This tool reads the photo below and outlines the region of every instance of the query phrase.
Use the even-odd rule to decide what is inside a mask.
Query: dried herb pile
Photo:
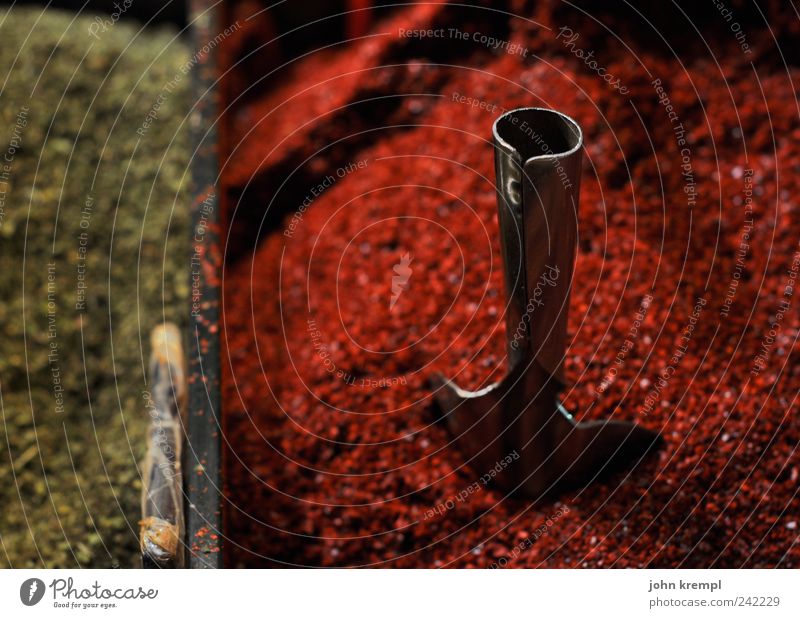
[[[137,465],[143,453],[146,418],[142,396],[148,332],[153,324],[165,318],[181,323],[187,312],[188,266],[187,130],[180,125],[190,105],[186,76],[162,99],[164,85],[173,79],[190,55],[185,44],[170,30],[139,31],[140,25],[118,22],[92,36],[89,30],[95,16],[15,8],[0,12],[0,72],[3,84],[0,130],[0,158],[13,149],[12,160],[2,176],[0,230],[0,349],[0,387],[2,391],[0,454],[0,565],[18,567],[133,566],[136,562],[140,486]],[[143,134],[136,133],[158,102],[157,117]]]

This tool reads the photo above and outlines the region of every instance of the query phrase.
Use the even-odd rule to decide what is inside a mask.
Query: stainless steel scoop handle
[[[504,114],[495,123],[493,129],[498,199],[498,214],[504,265],[505,281],[509,302],[507,310],[507,346],[511,365],[534,360],[563,382],[563,357],[566,350],[567,317],[577,234],[577,214],[583,139],[581,129],[572,119],[558,112],[537,108],[524,108]]]

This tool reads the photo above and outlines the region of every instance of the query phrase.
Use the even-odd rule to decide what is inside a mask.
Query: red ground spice
[[[663,50],[647,23],[592,7],[602,25],[558,2],[537,2],[535,11],[513,2],[506,9],[527,18],[439,5],[407,7],[375,26],[380,35],[306,57],[287,71],[273,88],[231,110],[226,123],[223,187],[231,223],[224,278],[223,383],[226,453],[226,559],[229,565],[536,567],[800,566],[798,479],[799,301],[786,291],[797,265],[800,154],[795,59],[780,56],[778,46],[797,24],[772,8],[771,31],[748,24],[746,55],[724,21],[713,15],[706,31],[712,54],[684,22]],[[487,471],[466,469],[438,420],[426,380],[437,370],[474,389],[506,371],[504,305],[490,130],[502,107],[549,106],[573,116],[584,128],[586,151],[566,369],[574,384],[563,396],[579,418],[623,418],[662,432],[667,445],[635,470],[537,504],[507,497],[477,480]],[[529,50],[526,57],[480,46],[398,38],[398,29],[453,27],[496,33]],[[577,57],[574,48],[590,51],[630,91],[623,97]],[[407,285],[390,310],[393,277],[406,252],[412,257]],[[688,148],[696,198],[690,205],[681,149]],[[679,120],[671,122],[652,82],[659,78]],[[329,173],[335,179],[293,220],[307,196]],[[556,36],[564,23],[580,34],[572,49]],[[453,99],[460,94],[498,107],[487,110]],[[674,371],[654,399],[653,388],[673,365]],[[678,145],[677,123],[685,129],[686,146]],[[757,356],[771,340],[761,369]],[[253,231],[264,225],[258,246]]]

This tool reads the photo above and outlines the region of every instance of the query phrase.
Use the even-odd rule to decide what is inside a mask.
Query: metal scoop
[[[658,434],[632,423],[620,421],[596,421],[576,423],[559,401],[558,394],[565,383],[563,364],[566,348],[567,313],[576,246],[578,201],[582,151],[582,131],[575,121],[562,113],[540,108],[520,108],[503,114],[493,126],[499,222],[507,294],[507,342],[510,370],[503,380],[476,392],[465,391],[443,376],[436,377],[436,396],[454,440],[474,471],[489,478],[507,491],[517,491],[534,498],[570,486],[585,485],[604,473],[637,459],[662,440]]]
[[[183,430],[187,396],[186,377],[186,363],[179,329],[174,324],[165,323],[154,328],[151,333],[150,381],[151,392],[146,394],[145,401],[150,419],[147,435],[148,447],[143,466],[142,517],[140,524],[140,550],[144,568],[181,568],[184,563],[183,535],[184,531],[182,476],[181,469]]]

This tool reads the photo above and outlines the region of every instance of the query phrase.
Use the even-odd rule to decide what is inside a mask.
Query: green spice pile
[[[26,567],[127,566],[136,565],[140,483],[138,463],[144,453],[147,416],[143,401],[149,328],[165,318],[181,324],[187,311],[189,257],[188,130],[185,118],[190,106],[188,76],[180,70],[192,54],[172,30],[140,31],[139,24],[114,22],[102,32],[89,30],[96,16],[75,17],[67,13],[14,8],[0,13],[0,84],[2,100],[0,127],[0,303],[0,505],[0,566]]]

